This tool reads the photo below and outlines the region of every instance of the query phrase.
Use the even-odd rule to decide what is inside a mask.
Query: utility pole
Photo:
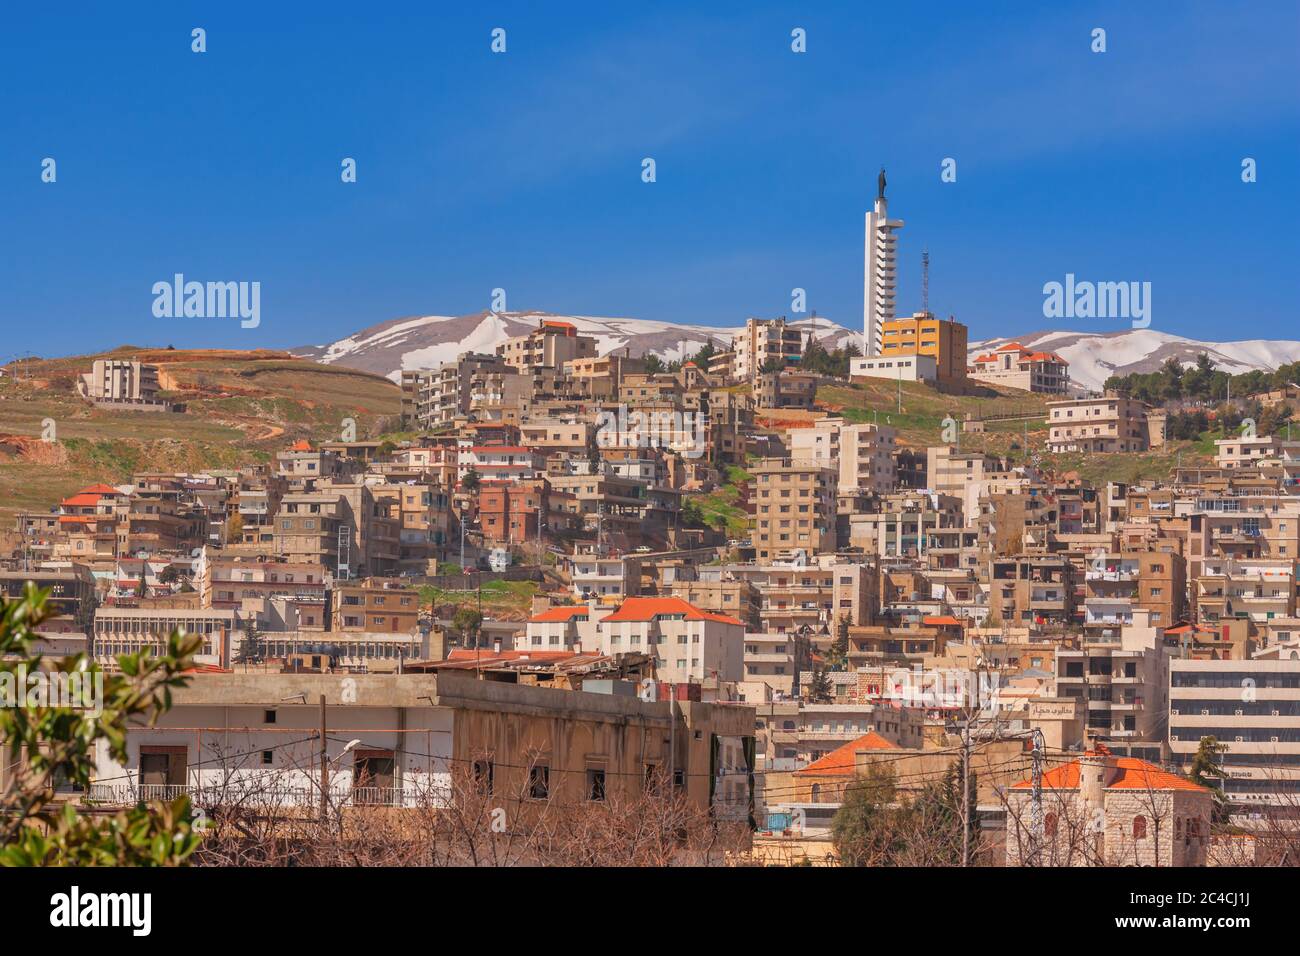
[[[320,807],[320,818],[323,825],[327,823],[328,817],[328,803],[329,781],[327,727],[326,718],[326,696],[322,693],[319,698],[319,736],[320,740],[319,761],[320,786],[321,790]]]
[[[1031,858],[1032,865],[1039,864],[1040,835],[1043,821],[1042,798],[1042,766],[1045,747],[1044,736],[1041,729],[1036,728],[1032,731],[1033,739],[1031,784],[1032,783]]]
[[[971,716],[968,706],[963,734],[962,765],[962,822],[963,826],[962,843],[962,867],[968,867],[970,858],[970,788],[969,784],[970,764],[970,747],[971,739],[970,734]]]

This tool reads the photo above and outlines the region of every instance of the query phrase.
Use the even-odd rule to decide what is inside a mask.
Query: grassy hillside
[[[963,450],[978,450],[1006,456],[1017,464],[1032,460],[1042,468],[1061,474],[1072,470],[1095,483],[1168,477],[1180,460],[1184,465],[1209,464],[1213,456],[1213,441],[1178,441],[1156,451],[1138,454],[1085,455],[1077,454],[1047,455],[1046,396],[1008,389],[990,389],[988,396],[949,396],[921,383],[897,383],[881,380],[868,383],[818,388],[818,403],[854,422],[878,422],[898,429],[899,445],[922,448],[943,443],[943,420],[949,416],[960,425],[968,413],[987,422],[983,433],[960,433],[960,445]]]
[[[105,354],[25,361],[0,379],[0,439],[17,436],[15,453],[0,454],[0,530],[7,531],[16,510],[46,508],[78,488],[97,481],[120,482],[138,470],[196,470],[231,467],[265,460],[294,439],[324,440],[340,438],[344,418],[354,418],[360,439],[394,426],[400,405],[398,386],[381,377],[341,367],[320,365],[273,351],[165,350],[124,347]],[[187,405],[183,414],[96,409],[76,395],[75,382],[100,357],[136,359],[158,365],[164,398]],[[58,441],[52,446],[20,439],[40,439],[46,418],[53,421]]]

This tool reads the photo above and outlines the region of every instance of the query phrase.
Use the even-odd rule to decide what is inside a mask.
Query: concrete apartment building
[[[878,607],[879,593],[876,566],[871,563],[852,563],[838,560],[830,555],[821,555],[802,565],[770,563],[700,566],[696,571],[701,582],[746,582],[757,590],[759,625],[754,630],[771,633],[797,633],[805,629],[812,634],[829,635],[840,617],[846,617],[851,625],[864,624],[872,621]]]
[[[862,490],[883,494],[892,491],[896,483],[895,466],[893,455],[896,448],[896,431],[890,427],[871,424],[850,424],[839,418],[819,419],[811,428],[791,428],[789,441],[790,457],[793,462],[810,463],[838,470],[837,491]]]
[[[1253,468],[1265,459],[1295,458],[1300,451],[1300,441],[1289,441],[1276,436],[1241,436],[1215,440],[1216,451],[1214,464],[1218,468],[1228,470],[1239,470]]]
[[[575,326],[567,321],[552,319],[540,319],[537,328],[523,335],[510,338],[496,348],[496,354],[510,366],[521,372],[539,368],[562,369],[567,362],[579,359],[594,358],[598,349],[595,337],[579,334]]]
[[[761,459],[750,468],[755,480],[751,491],[755,505],[752,539],[757,559],[761,562],[784,560],[800,550],[806,555],[836,550],[836,470],[813,463],[807,464],[786,459]]]
[[[1101,398],[1047,402],[1049,434],[1047,450],[1052,453],[1070,452],[1109,453],[1146,451],[1152,444],[1147,421],[1148,407],[1140,401],[1113,395]]]
[[[402,579],[380,578],[369,578],[362,581],[336,583],[332,589],[330,630],[334,632],[373,632],[403,634],[414,632],[417,628],[420,601],[418,592],[407,587]]]
[[[1195,599],[1198,622],[1214,625],[1232,619],[1247,619],[1259,627],[1274,619],[1292,617],[1296,612],[1295,560],[1210,557],[1200,563],[1200,573],[1195,580]]]
[[[1220,763],[1227,776],[1222,787],[1236,814],[1267,813],[1271,807],[1290,814],[1300,798],[1300,659],[1274,660],[1175,660],[1170,663],[1168,728],[1169,744],[1175,760],[1188,769],[1204,737],[1211,736],[1224,748]]]
[[[878,357],[895,359],[909,355],[929,356],[935,360],[935,380],[941,386],[962,387],[967,381],[968,352],[967,347],[968,330],[966,326],[952,318],[940,319],[928,312],[918,312],[909,317],[901,317],[883,322],[881,329],[881,342]]]
[[[1068,557],[1062,554],[1021,554],[990,558],[987,583],[991,616],[1003,623],[1015,625],[1049,625],[1062,627],[1074,624],[1077,596],[1076,570]]]
[[[80,394],[96,404],[131,407],[141,410],[170,410],[171,406],[159,399],[159,371],[157,366],[136,361],[120,359],[96,359],[92,364],[91,372],[82,374],[77,383]]]
[[[757,628],[760,624],[760,609],[762,605],[762,594],[752,582],[744,579],[722,580],[712,578],[705,580],[698,579],[690,580],[680,577],[669,586],[668,595],[684,601],[699,609],[721,614],[741,620],[748,628]]]
[[[848,544],[880,557],[911,557],[923,559],[943,543],[938,533],[942,530],[960,531],[964,526],[963,513],[960,500],[950,495],[920,491],[901,491],[888,494],[874,504],[878,510],[849,514],[847,521],[849,532]]]
[[[472,382],[476,374],[488,372],[518,371],[498,355],[470,352],[460,353],[455,361],[444,363],[436,370],[403,370],[401,377],[401,414],[405,427],[434,428],[452,424],[458,417],[469,414]]]
[[[116,655],[138,653],[148,647],[157,654],[165,647],[169,634],[176,630],[184,630],[187,634],[201,636],[203,643],[195,658],[198,663],[228,668],[239,651],[245,635],[245,622],[238,611],[212,608],[145,608],[99,607],[95,612],[90,652],[100,666],[116,672]]]
[[[1186,508],[1189,567],[1192,576],[1201,574],[1203,561],[1211,557],[1228,557],[1246,560],[1294,561],[1300,554],[1300,499],[1285,495],[1246,492],[1228,493],[1201,493]]]
[[[1029,350],[1017,341],[975,358],[968,370],[969,377],[980,382],[1042,394],[1063,395],[1067,393],[1069,384],[1068,362],[1056,353]]]
[[[968,498],[968,489],[975,488],[982,492],[982,483],[994,477],[1006,474],[1005,463],[998,457],[981,452],[961,452],[953,445],[928,446],[926,469],[928,490],[939,493],[961,497],[965,502]]]
[[[753,383],[766,367],[778,366],[782,368],[797,364],[803,353],[803,334],[788,324],[783,317],[769,320],[747,318],[744,329],[733,334],[731,351],[733,355],[731,362],[731,371],[734,381]]]
[[[1163,627],[1151,626],[1149,610],[1137,607],[1133,612],[1133,623],[1122,627],[1118,638],[1086,641],[1079,647],[1059,647],[1056,652],[1055,672],[1058,697],[1082,700],[1085,708],[1085,731],[1091,736],[1120,741],[1130,753],[1159,762],[1165,734],[1170,660],[1182,654],[1172,640],[1166,638]]]
[[[754,709],[685,701],[647,703],[634,694],[578,692],[475,679],[471,674],[391,675],[243,674],[204,674],[174,693],[174,705],[153,728],[136,726],[128,730],[126,762],[117,763],[100,744],[90,797],[112,805],[130,805],[141,799],[171,799],[186,793],[204,806],[258,792],[270,776],[285,805],[315,808],[322,802],[316,731],[323,711],[329,728],[327,790],[331,806],[438,806],[451,786],[485,786],[520,821],[549,801],[633,799],[660,772],[695,806],[721,819],[745,822],[752,801]]]
[[[1084,575],[1083,622],[1086,634],[1094,638],[1110,638],[1118,635],[1118,629],[1133,622],[1134,608],[1146,608],[1150,613],[1150,624],[1159,627],[1171,627],[1185,618],[1187,611],[1187,591],[1186,560],[1182,555],[1171,551],[1148,552],[1098,551],[1088,556]]]
[[[797,668],[797,646],[791,634],[776,632],[753,632],[747,631],[744,636],[744,677],[739,691],[741,700],[755,702],[789,699],[792,695]]]

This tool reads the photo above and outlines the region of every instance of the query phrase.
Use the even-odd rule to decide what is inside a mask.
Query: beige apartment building
[[[1294,458],[1300,450],[1300,441],[1287,441],[1279,437],[1271,436],[1242,436],[1215,440],[1216,451],[1215,460],[1216,467],[1227,470],[1237,470],[1255,467],[1262,459],[1281,458],[1285,452],[1287,458]]]
[[[401,374],[401,415],[406,427],[433,428],[450,424],[470,410],[472,382],[476,374],[492,372],[519,371],[497,355],[467,352],[459,355],[455,361],[444,363],[436,370],[403,370]]]
[[[798,550],[810,555],[825,551],[834,551],[836,544],[836,470],[815,464],[805,464],[786,459],[762,459],[749,469],[754,476],[752,489],[755,505],[752,539],[758,561],[771,561],[789,558]]]
[[[541,319],[537,328],[524,335],[510,338],[496,348],[496,354],[512,367],[522,372],[541,367],[559,370],[572,360],[596,357],[597,343],[595,337],[580,335],[572,323],[554,319]]]
[[[734,334],[732,341],[730,369],[734,381],[753,382],[770,362],[784,368],[798,362],[803,353],[803,336],[800,331],[790,326],[783,317],[769,320],[747,318],[744,329]]]
[[[960,452],[955,445],[942,445],[927,448],[927,486],[929,491],[958,496],[965,502],[970,498],[969,489],[974,488],[982,490],[982,482],[1006,473],[1005,463],[998,457],[981,452]]]
[[[1173,551],[1134,552],[1130,551],[1095,551],[1088,555],[1084,577],[1085,591],[1083,603],[1085,632],[1095,638],[1110,638],[1118,635],[1119,628],[1132,623],[1134,609],[1144,608],[1150,613],[1150,625],[1169,628],[1185,618],[1187,603],[1186,558]]]
[[[1152,626],[1148,609],[1134,608],[1132,623],[1122,626],[1117,637],[1087,641],[1080,647],[1059,647],[1056,652],[1057,696],[1082,700],[1084,706],[1086,732],[1092,736],[1120,741],[1129,747],[1140,743],[1154,749],[1147,756],[1157,756],[1163,740],[1167,704],[1170,658],[1182,654],[1165,636],[1163,628]]]
[[[1050,402],[1047,423],[1050,429],[1047,450],[1052,453],[1072,452],[1105,453],[1146,451],[1151,445],[1147,417],[1148,407],[1141,401],[1115,396]]]
[[[892,490],[896,482],[894,458],[896,431],[892,428],[870,424],[848,424],[842,418],[828,418],[819,419],[811,428],[791,428],[789,441],[791,461],[813,463],[838,470],[838,491],[863,490],[884,494]]]
[[[137,361],[117,359],[96,359],[92,365],[92,372],[81,375],[80,388],[84,396],[96,402],[106,403],[151,405],[158,404],[159,380],[158,367]]]
[[[1292,617],[1296,611],[1295,561],[1291,560],[1210,557],[1201,563],[1195,591],[1197,618],[1200,623],[1214,624],[1230,619],[1248,619],[1259,627],[1274,619]]]

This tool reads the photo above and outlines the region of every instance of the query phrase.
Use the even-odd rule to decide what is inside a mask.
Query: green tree
[[[819,665],[814,667],[808,689],[808,696],[810,701],[816,703],[830,703],[832,699],[832,685],[824,669]]]
[[[37,649],[36,627],[52,613],[47,603],[48,593],[28,583],[21,598],[4,601],[0,617],[0,673],[8,673],[7,686],[16,687],[15,673],[20,667],[29,675],[41,672],[81,675],[81,697],[76,706],[50,707],[30,701],[22,691],[12,706],[0,708],[0,732],[14,772],[8,788],[0,799],[0,866],[171,866],[184,864],[199,846],[187,795],[170,802],[150,801],[105,817],[78,814],[71,804],[54,809],[55,787],[60,781],[88,789],[95,766],[94,751],[102,743],[115,763],[127,764],[127,727],[143,721],[151,725],[172,705],[172,691],[188,683],[182,673],[193,666],[193,656],[201,646],[200,638],[173,631],[162,654],[142,653],[117,657],[120,673],[106,676],[84,652],[59,659],[46,659]],[[102,679],[102,694],[95,684]]]
[[[458,608],[453,617],[452,622],[453,626],[461,636],[463,646],[478,646],[478,638],[484,616],[477,609],[467,606],[463,606]],[[472,635],[472,645],[469,639]]]
[[[842,864],[848,866],[880,865],[892,859],[898,848],[898,836],[894,806],[897,796],[896,778],[891,768],[879,763],[872,763],[865,775],[856,776],[846,787],[838,810],[832,820],[831,831],[833,845]]]
[[[473,493],[479,489],[481,482],[480,475],[472,466],[461,480],[461,486],[467,491]]]
[[[1222,769],[1221,756],[1226,750],[1226,745],[1220,744],[1214,736],[1206,736],[1201,739],[1188,774],[1189,779],[1193,782],[1210,789],[1214,800],[1212,819],[1217,823],[1227,822],[1228,814],[1228,806],[1223,790],[1223,783],[1227,775]]]
[[[842,671],[847,669],[849,646],[849,623],[846,615],[839,615],[836,624],[836,635],[827,655],[827,663],[832,671]]]

